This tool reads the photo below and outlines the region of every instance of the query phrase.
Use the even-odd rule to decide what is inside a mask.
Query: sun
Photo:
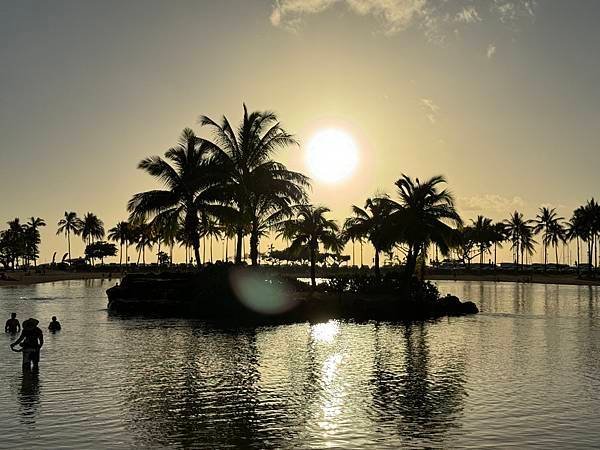
[[[350,134],[343,130],[335,128],[329,128],[318,131],[309,141],[306,154],[307,162],[311,175],[318,180],[329,183],[334,183],[342,181],[348,178],[353,174],[358,162],[358,151],[356,143]]]

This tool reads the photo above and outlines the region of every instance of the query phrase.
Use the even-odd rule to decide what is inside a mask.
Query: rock
[[[479,310],[475,303],[471,301],[467,301],[462,303],[462,310],[464,314],[476,314],[480,311]]]

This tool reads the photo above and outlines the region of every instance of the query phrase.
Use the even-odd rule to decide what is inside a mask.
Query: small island
[[[390,321],[423,320],[447,316],[456,316],[478,313],[478,308],[472,301],[461,302],[457,297],[449,295],[441,296],[434,284],[412,278],[408,284],[399,273],[389,273],[379,280],[372,276],[336,277],[328,279],[315,287],[291,277],[283,277],[263,269],[225,264],[208,265],[195,273],[183,273],[133,274],[125,276],[119,284],[107,290],[109,311],[124,314],[176,315],[235,323],[263,323],[274,324],[309,321],[316,322],[338,319],[359,321],[378,320]]]

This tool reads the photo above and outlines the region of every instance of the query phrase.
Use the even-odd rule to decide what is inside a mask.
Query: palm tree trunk
[[[555,254],[557,269],[558,271],[558,263],[559,265],[558,256],[558,244],[556,244],[555,247]]]
[[[576,236],[577,254],[577,268],[578,276],[580,273],[580,247],[579,236]]]
[[[313,288],[316,287],[316,250],[313,245],[311,245],[310,250],[310,267],[311,285]]]
[[[121,240],[120,244],[119,257],[120,257],[119,262],[119,266],[121,269],[122,264],[123,248],[123,243]]]
[[[196,240],[195,238],[193,242],[194,253],[196,260],[196,264],[197,268],[200,268],[201,264],[200,253],[200,241],[199,236]]]
[[[238,228],[237,233],[236,250],[235,259],[235,263],[239,265],[242,261],[243,241],[243,230],[242,228]]]
[[[225,262],[228,262],[228,246],[229,240],[228,236],[225,236]]]
[[[356,240],[352,239],[352,265],[355,266],[355,241]]]
[[[259,250],[258,252],[259,240],[259,236],[257,224],[253,223],[251,232],[250,237],[250,249],[251,265],[258,265],[258,258]]]
[[[71,254],[70,237],[70,232],[71,231],[67,230],[68,249],[69,261],[69,267],[71,263]]]
[[[210,260],[212,264],[213,262],[213,237],[211,234],[210,239]]]
[[[374,259],[375,271],[375,275],[378,281],[379,280],[381,279],[380,267],[379,266],[380,263],[379,259],[380,259],[379,255],[379,251],[376,247],[375,250],[375,255]]]
[[[361,269],[363,265],[363,243],[361,239],[360,244],[360,255]]]

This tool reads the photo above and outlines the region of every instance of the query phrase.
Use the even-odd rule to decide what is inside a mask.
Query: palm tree
[[[591,273],[597,262],[597,253],[598,237],[600,233],[600,206],[593,198],[584,205],[577,208],[574,212],[571,221],[571,229],[569,233],[571,237],[575,236],[578,240],[578,251],[579,249],[579,239],[583,240],[587,245],[588,265],[588,271]]]
[[[492,219],[479,215],[478,215],[476,219],[472,221],[472,226],[473,238],[479,249],[480,265],[483,265],[484,255],[491,246],[495,235],[495,231],[492,224]]]
[[[534,253],[537,242],[533,239],[534,231],[533,227],[527,224],[522,230],[520,237],[521,261],[521,267],[524,263],[525,255],[527,255],[531,257]]]
[[[391,249],[394,245],[390,220],[391,208],[387,198],[367,198],[364,209],[360,208],[355,205],[352,206],[353,216],[347,219],[344,224],[344,232],[346,236],[354,242],[355,239],[366,238],[373,246],[375,251],[374,264],[375,274],[377,279],[381,278],[380,267],[380,253]]]
[[[537,243],[533,238],[534,228],[531,224],[534,222],[530,220],[525,220],[523,214],[516,211],[514,211],[510,218],[505,220],[504,224],[507,237],[511,240],[511,246],[513,250],[515,258],[515,264],[523,266],[525,253],[532,255],[533,253],[533,246]]]
[[[324,215],[330,211],[327,207],[304,204],[293,207],[293,217],[283,221],[278,225],[280,231],[279,235],[285,239],[291,240],[291,244],[289,248],[290,252],[298,254],[304,249],[308,248],[309,253],[311,284],[314,288],[316,285],[316,261],[319,250],[320,242],[326,250],[329,249],[334,250],[339,249],[340,242],[338,234],[339,228],[335,221],[327,218]]]
[[[116,224],[116,226],[110,229],[108,233],[108,238],[114,242],[118,242],[120,246],[119,255],[120,258],[119,263],[120,267],[122,265],[123,247],[125,244],[126,256],[126,265],[127,263],[127,245],[131,232],[129,223],[125,221],[121,221]]]
[[[68,250],[69,264],[71,261],[71,251],[70,238],[71,234],[77,235],[81,234],[82,229],[83,225],[82,221],[78,218],[76,212],[69,212],[65,211],[63,218],[58,221],[57,235],[61,234],[65,234],[67,238],[68,246]]]
[[[502,244],[507,238],[507,234],[506,227],[505,223],[501,222],[496,222],[498,223],[493,224],[492,229],[493,227],[492,234],[492,240],[494,247],[494,269],[497,265],[497,249],[498,247],[502,248]]]
[[[97,239],[99,240],[103,238],[105,234],[104,225],[103,221],[98,218],[95,214],[88,212],[84,217],[82,221],[82,225],[81,234],[82,238],[87,245],[91,244]]]
[[[391,218],[395,231],[395,240],[406,244],[408,248],[406,259],[406,274],[409,278],[415,271],[417,260],[421,256],[424,261],[428,246],[432,243],[437,245],[442,254],[447,254],[455,231],[450,225],[458,226],[462,224],[462,220],[455,208],[453,195],[446,189],[441,189],[439,185],[446,184],[445,178],[441,175],[435,176],[421,183],[418,178],[414,180],[407,175],[403,174],[396,184],[399,202],[388,200],[393,211]]]
[[[213,148],[215,152],[215,160],[226,173],[225,182],[221,188],[234,206],[237,226],[236,264],[241,262],[243,249],[244,225],[250,224],[250,255],[253,266],[258,264],[259,239],[265,228],[272,228],[282,215],[289,214],[292,205],[306,201],[305,188],[309,186],[308,178],[300,173],[288,170],[284,165],[272,159],[273,154],[279,149],[298,144],[293,136],[282,128],[274,112],[266,111],[256,111],[249,113],[245,104],[243,119],[237,130],[233,129],[227,117],[223,117],[220,124],[206,116],[199,117],[200,125],[210,127],[214,138]]]
[[[202,233],[204,237],[208,237],[210,240],[210,262],[213,263],[213,238],[220,238],[222,234],[222,228],[219,224],[214,218],[207,217],[203,220],[202,229],[203,233]]]
[[[171,265],[173,262],[173,248],[176,242],[180,227],[179,224],[179,217],[176,215],[167,215],[164,214],[156,216],[152,223],[152,226],[158,246],[157,255],[159,258],[161,242],[170,247],[169,248],[169,261]]]
[[[137,264],[142,260],[142,264],[146,265],[145,256],[145,252],[146,248],[151,249],[155,241],[154,230],[152,224],[144,221],[139,221],[133,225],[133,229],[132,234],[134,237],[133,242],[135,242],[138,253]]]
[[[527,224],[524,219],[523,214],[518,212],[519,211],[514,211],[512,215],[505,222],[505,228],[507,235],[511,242],[511,247],[513,250],[513,254],[514,262],[518,265],[520,260],[519,258],[521,238],[521,233],[522,235]]]
[[[177,146],[170,149],[165,153],[165,159],[158,156],[149,157],[141,161],[138,167],[163,183],[166,189],[148,191],[135,194],[128,204],[128,210],[131,214],[131,220],[145,219],[149,216],[160,216],[177,217],[182,224],[186,235],[194,250],[197,266],[201,265],[200,246],[199,213],[210,211],[211,203],[218,198],[218,189],[210,189],[217,185],[221,176],[219,169],[210,159],[212,145],[196,136],[191,129],[187,128],[183,131]]]
[[[35,266],[37,266],[37,259],[39,251],[37,246],[41,243],[39,228],[47,225],[43,219],[38,217],[30,217],[30,218],[26,225],[28,229],[28,233],[30,236],[29,243],[30,251],[28,252],[30,257],[32,258]]]
[[[549,245],[553,246],[555,250],[555,262],[558,268],[559,259],[558,258],[558,247],[561,242],[566,242],[566,231],[564,227],[558,220],[560,220],[563,218],[558,218],[560,219],[550,222],[544,229],[543,239],[543,243],[545,248]]]
[[[542,240],[544,256],[544,270],[546,270],[547,260],[547,246],[557,239],[564,240],[564,236],[558,236],[560,227],[560,221],[564,220],[563,216],[558,218],[555,208],[541,207],[534,221],[535,225],[534,230],[535,234],[542,233]],[[558,263],[558,257],[557,259],[557,265]]]

